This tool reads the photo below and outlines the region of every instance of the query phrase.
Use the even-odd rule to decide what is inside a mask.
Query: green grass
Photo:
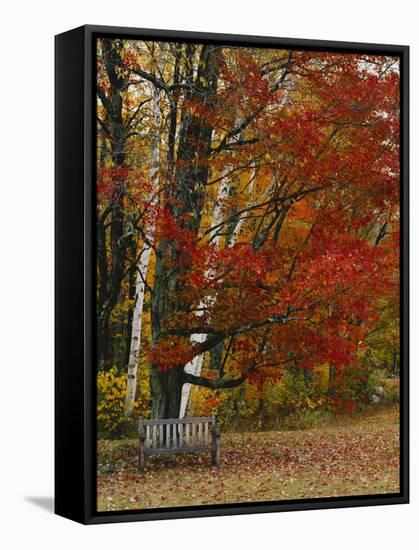
[[[386,410],[375,414],[338,422],[318,429],[255,433],[223,434],[221,438],[221,467],[212,467],[209,454],[189,454],[166,457],[154,456],[147,461],[145,474],[137,472],[138,456],[138,444],[137,440],[98,441],[98,511],[108,511],[197,505],[284,500],[306,498],[397,493],[399,489],[399,418],[397,410]]]

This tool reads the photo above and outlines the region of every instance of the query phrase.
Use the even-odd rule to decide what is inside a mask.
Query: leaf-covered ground
[[[232,434],[223,434],[221,441],[221,467],[212,467],[209,454],[189,454],[166,457],[154,456],[146,462],[146,471],[142,475],[137,471],[138,457],[137,452],[138,444],[136,440],[110,441],[98,441],[98,511],[104,511],[263,501],[321,497],[394,493],[399,491],[399,417],[397,411],[387,411],[357,420],[352,425],[345,422],[319,429],[299,431]]]

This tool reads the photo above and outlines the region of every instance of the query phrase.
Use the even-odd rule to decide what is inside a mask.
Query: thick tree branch
[[[141,108],[142,107],[152,99],[150,98],[148,98],[141,102],[140,102],[136,108],[133,113],[129,118],[126,124],[126,126],[127,128],[131,126],[131,125]]]
[[[221,389],[232,388],[236,387],[240,385],[246,380],[247,376],[243,374],[239,378],[233,379],[225,379],[223,378],[215,380],[209,379],[202,376],[198,376],[188,373],[184,373],[183,378],[183,382],[192,384],[212,389]]]
[[[231,138],[234,138],[234,136],[240,135],[243,130],[249,126],[268,105],[268,101],[267,103],[263,103],[243,120],[236,128],[234,128],[226,134],[217,147],[211,149],[211,154],[215,154],[219,152],[224,149],[229,148],[231,144],[227,141]],[[276,92],[284,81],[287,76],[290,72],[289,68],[292,58],[292,52],[290,52],[287,63],[283,64],[284,71],[278,81],[270,87],[270,92],[272,93]]]
[[[97,120],[100,125],[105,133],[108,138],[111,134],[109,128],[105,122],[98,117],[97,116]]]
[[[133,69],[133,72],[142,78],[150,82],[157,88],[164,91],[166,95],[170,105],[170,109],[175,109],[175,103],[171,93],[170,88],[164,81],[158,78],[152,74],[145,71],[139,68],[135,68],[137,69]]]
[[[101,102],[103,105],[106,111],[109,112],[111,109],[111,104],[105,93],[101,87],[102,86],[97,86],[97,93]]]

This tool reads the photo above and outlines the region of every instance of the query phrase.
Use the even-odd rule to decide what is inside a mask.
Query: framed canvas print
[[[398,46],[86,26],[56,36],[56,513],[83,523],[93,523],[401,503],[408,503],[408,46]]]

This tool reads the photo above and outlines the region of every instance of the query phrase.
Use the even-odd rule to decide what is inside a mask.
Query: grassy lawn
[[[98,511],[108,511],[198,505],[282,500],[319,497],[394,493],[399,491],[399,416],[396,410],[386,410],[368,416],[352,417],[318,429],[295,431],[231,434],[221,434],[221,467],[212,467],[209,454],[189,454],[166,457],[154,456],[146,462],[146,472],[141,475],[138,471],[137,440],[98,441]]]

